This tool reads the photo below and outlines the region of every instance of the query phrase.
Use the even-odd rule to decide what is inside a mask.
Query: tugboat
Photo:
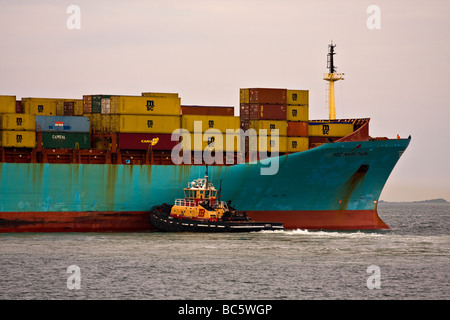
[[[278,222],[260,222],[254,221],[244,212],[239,212],[232,206],[230,201],[225,202],[220,200],[220,193],[208,179],[208,173],[206,169],[206,174],[204,178],[197,179],[189,183],[187,188],[184,188],[184,199],[176,199],[174,205],[164,204],[152,207],[150,218],[150,222],[158,231],[177,232],[249,232],[267,230],[284,230],[283,224]]]

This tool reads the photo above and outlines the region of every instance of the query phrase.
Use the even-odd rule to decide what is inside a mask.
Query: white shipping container
[[[102,98],[101,101],[101,113],[104,114],[110,114],[111,112],[111,102],[110,98]]]

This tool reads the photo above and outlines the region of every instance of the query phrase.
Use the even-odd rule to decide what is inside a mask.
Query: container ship
[[[334,47],[331,43],[328,55],[328,71],[323,78],[329,85],[329,119],[309,120],[309,90],[266,88],[240,88],[239,116],[235,116],[235,107],[219,106],[183,105],[177,93],[144,92],[139,95],[88,94],[76,99],[40,98],[34,97],[18,99],[14,96],[0,96],[0,232],[129,232],[154,230],[149,221],[152,206],[179,198],[186,182],[203,176],[207,164],[210,178],[221,190],[222,200],[231,201],[234,207],[256,220],[282,222],[286,229],[352,230],[390,228],[378,216],[377,205],[380,194],[391,172],[410,142],[410,138],[374,138],[369,135],[369,118],[336,119],[334,108],[334,82],[343,80],[343,74],[336,73],[333,59]],[[182,162],[174,162],[174,151],[182,146]],[[257,134],[255,139],[248,135],[240,138],[252,128]],[[274,168],[269,175],[263,172]]]

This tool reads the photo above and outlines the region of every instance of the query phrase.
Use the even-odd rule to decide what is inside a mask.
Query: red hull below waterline
[[[257,221],[275,221],[284,223],[284,229],[300,229],[323,230],[366,230],[389,229],[389,226],[380,219],[376,210],[326,210],[322,211],[247,211],[248,215]]]
[[[154,229],[149,223],[150,213],[145,211],[141,212],[136,212],[0,212],[0,233],[25,232],[140,232]]]
[[[142,232],[155,230],[149,221],[149,212],[0,212],[0,233],[25,232]],[[248,211],[247,214],[255,221],[271,221],[284,223],[284,229],[359,230],[390,229],[379,217],[376,210],[339,210],[337,211]]]

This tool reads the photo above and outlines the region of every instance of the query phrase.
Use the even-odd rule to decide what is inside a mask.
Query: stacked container
[[[183,114],[181,118],[181,128],[186,129],[191,135],[191,150],[198,151],[202,151],[209,146],[215,151],[221,151],[236,152],[240,151],[240,141],[239,136],[236,132],[240,127],[240,121],[239,117],[234,116],[234,108],[230,107],[197,107],[193,108],[183,108]],[[207,131],[213,129],[219,130],[216,133]],[[233,131],[227,133],[227,130]]]
[[[310,148],[316,147],[324,143],[332,142],[353,133],[354,129],[354,120],[319,120],[315,121],[310,121],[308,126],[309,138],[309,144]]]
[[[308,130],[309,110],[309,90],[287,90],[287,113],[286,117],[287,121],[287,152],[301,152],[309,149],[309,134]]]
[[[42,148],[59,149],[90,149],[90,121],[89,117],[81,116],[36,116],[36,131],[42,132]]]
[[[83,100],[81,99],[58,99],[56,102],[56,115],[59,116],[82,116],[83,114]]]
[[[281,153],[287,152],[287,89],[262,88],[254,88],[250,89],[240,89],[240,125],[242,130],[254,129],[259,133],[261,129],[267,129],[267,139],[262,138],[258,138],[258,151],[269,152],[277,150]],[[271,137],[271,133],[274,129],[278,129],[278,146],[275,138]],[[246,140],[246,148],[249,148],[248,142]]]
[[[110,127],[104,126],[106,130],[119,133],[119,148],[130,150],[146,150],[151,147],[154,150],[171,150],[179,141],[179,136],[176,136],[176,141],[172,141],[171,137],[173,132],[180,128],[181,116],[181,106],[180,99],[177,94],[171,93],[143,93],[143,96],[111,96],[109,101],[110,123]],[[109,108],[105,106],[105,111]]]
[[[15,96],[0,96],[0,147],[29,148],[34,148],[36,145],[35,122],[35,114],[29,114],[17,113],[18,109],[17,110],[18,105]]]

